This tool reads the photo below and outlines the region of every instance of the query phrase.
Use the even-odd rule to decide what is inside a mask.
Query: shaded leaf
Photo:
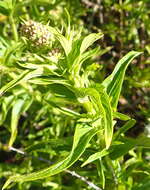
[[[116,140],[120,137],[121,134],[123,134],[128,130],[134,126],[136,122],[134,119],[132,119],[130,120],[121,127],[115,134],[113,138]]]

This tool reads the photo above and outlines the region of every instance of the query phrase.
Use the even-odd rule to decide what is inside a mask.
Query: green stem
[[[9,18],[12,29],[13,36],[15,41],[18,41],[18,34],[15,22],[12,14],[10,14]]]

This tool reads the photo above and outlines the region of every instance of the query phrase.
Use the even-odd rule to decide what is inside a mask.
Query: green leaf
[[[105,117],[104,122],[105,122],[104,126],[105,132],[105,136],[106,148],[108,149],[111,143],[113,135],[113,118],[112,109],[110,103],[110,101],[108,96],[104,91],[101,97],[102,104],[105,111]]]
[[[97,166],[98,174],[100,178],[100,180],[102,184],[102,188],[105,189],[105,180],[106,182],[105,176],[104,169],[105,171],[104,165],[101,159],[99,159],[98,162]]]
[[[2,124],[6,118],[7,114],[9,110],[13,104],[14,96],[12,95],[8,97],[6,97],[3,99],[2,100],[2,110],[0,114],[0,125],[2,125]]]
[[[94,33],[90,34],[86,37],[83,39],[80,49],[80,52],[81,54],[85,52],[94,42],[103,37],[103,34],[101,33]]]
[[[121,144],[114,145],[112,146],[112,150],[110,154],[109,155],[112,160],[114,160],[122,156],[123,156],[129,152],[129,150],[130,150],[136,146],[136,141],[134,139],[128,138],[123,138]]]
[[[116,110],[120,94],[124,78],[126,70],[128,66],[134,58],[141,54],[141,52],[131,51],[120,60],[117,64],[114,70],[111,75],[106,78],[103,82],[102,84],[105,86],[107,93],[111,99],[111,103],[112,107]]]
[[[0,89],[0,96],[7,91],[17,85],[21,83],[22,82],[24,82],[32,78],[37,77],[42,75],[43,71],[43,69],[41,68],[33,71],[25,70],[22,74],[18,76],[7,84]]]
[[[135,139],[137,147],[138,146],[140,146],[146,148],[150,148],[150,137],[141,136],[139,137],[136,139]]]
[[[0,89],[0,95],[1,95],[7,91],[11,88],[15,86],[21,81],[23,80],[23,78],[31,71],[25,70],[24,72],[15,79],[11,81]]]
[[[103,149],[102,151],[92,154],[81,166],[82,167],[92,162],[105,156],[109,154],[109,151],[107,149]]]
[[[131,119],[129,116],[118,112],[114,112],[113,115],[113,117],[124,121]]]
[[[73,74],[77,75],[78,73],[78,76],[81,69],[83,62],[90,58],[94,56],[99,55],[99,53],[102,51],[98,48],[100,47],[96,48],[95,48],[86,52],[81,55],[77,56],[77,57],[74,61],[72,65],[71,70],[73,73]]]
[[[93,105],[94,109],[96,112],[96,117],[98,117],[102,118],[102,126],[105,131],[105,136],[106,148],[110,148],[108,147],[110,146],[113,134],[113,123],[112,110],[110,104],[109,98],[105,91],[101,88],[101,85],[97,86],[99,87],[91,88],[86,88],[82,89],[81,87],[80,91],[81,95],[83,93],[84,96],[90,96],[91,101]]]
[[[150,138],[144,136],[140,136],[142,137],[139,137],[136,139],[124,137],[121,138],[121,140],[120,144],[116,144],[111,146],[111,151],[109,155],[111,159],[115,160],[116,159],[122,156],[123,156],[129,152],[129,150],[133,149],[135,147],[140,146],[138,147],[150,148]]]
[[[55,108],[56,108],[62,113],[69,116],[74,117],[80,118],[82,115],[79,113],[64,107],[62,107],[56,104],[52,101],[48,100],[49,101],[45,100],[46,102]]]
[[[136,122],[134,119],[131,119],[121,127],[115,134],[113,138],[116,140],[120,137],[121,134],[123,134],[128,130],[134,126]]]
[[[16,175],[9,178],[4,185],[2,189],[3,190],[7,188],[10,183],[15,182],[22,182],[31,181],[39,179],[46,178],[59,173],[71,166],[74,162],[76,162],[85,150],[87,145],[93,136],[97,133],[97,129],[90,126],[89,125],[77,124],[75,133],[74,138],[72,149],[68,157],[65,159],[49,167],[38,172],[31,173],[26,175]]]
[[[12,111],[11,120],[11,136],[9,142],[9,147],[11,147],[14,142],[16,138],[17,132],[17,128],[18,122],[20,115],[22,107],[23,107],[24,101],[23,99],[19,99],[15,101]]]
[[[4,0],[6,1],[1,1],[0,4],[0,13],[3,13],[4,15],[8,15],[11,11],[13,8],[13,4],[12,0]]]
[[[52,32],[58,41],[59,41],[65,52],[65,53],[67,57],[70,52],[72,47],[72,40],[73,39],[69,40],[60,33],[59,31],[52,27],[49,27],[50,31],[51,32]],[[73,33],[72,34],[73,36]]]

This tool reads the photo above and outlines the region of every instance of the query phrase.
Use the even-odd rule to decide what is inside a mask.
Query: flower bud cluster
[[[57,62],[60,57],[61,57],[61,53],[59,48],[53,48],[49,53],[48,51],[48,55],[51,61],[56,62]]]
[[[59,48],[56,48],[52,49],[49,53],[48,51],[48,55],[51,57],[52,56],[58,56],[60,53],[60,49]]]
[[[52,35],[48,29],[47,26],[44,25],[40,23],[30,20],[29,21],[25,21],[21,28],[21,32],[22,36],[26,37],[32,45],[36,47],[37,48],[46,47],[50,46],[52,39]]]

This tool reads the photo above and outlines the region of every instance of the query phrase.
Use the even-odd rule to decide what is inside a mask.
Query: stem
[[[12,13],[11,13],[9,17],[10,22],[12,29],[13,36],[15,41],[18,41],[18,34],[16,26]]]

